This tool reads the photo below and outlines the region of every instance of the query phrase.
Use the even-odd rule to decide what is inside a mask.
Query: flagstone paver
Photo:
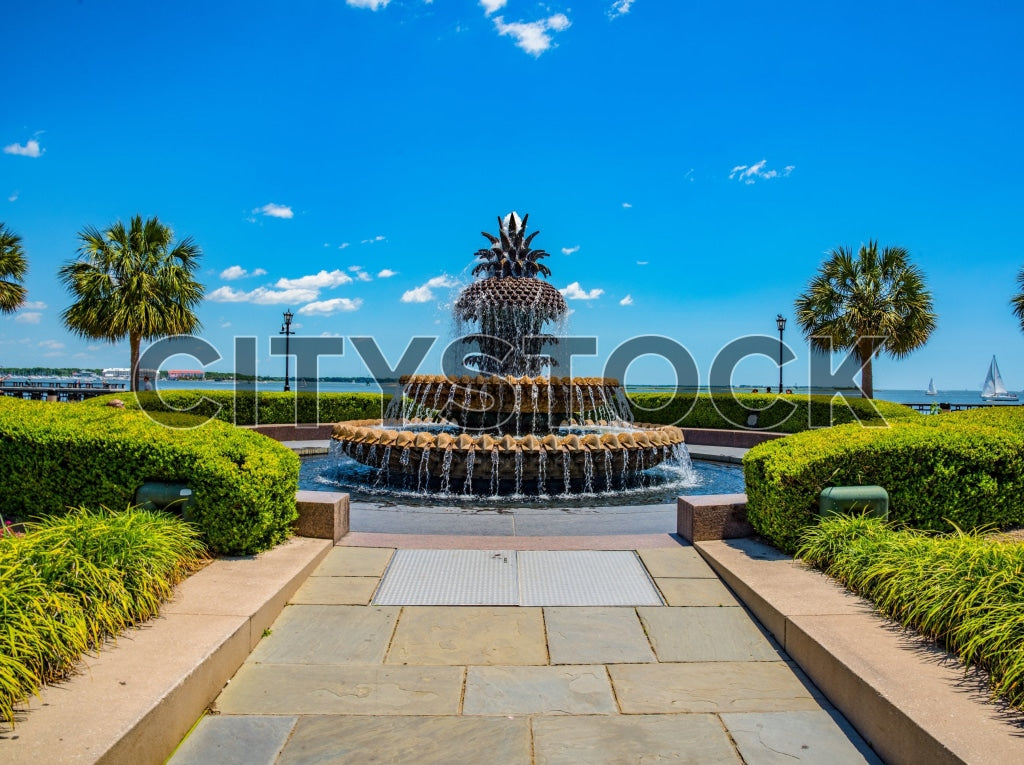
[[[651,576],[655,578],[663,577],[670,578],[696,578],[719,579],[693,546],[680,546],[672,548],[660,548],[646,549],[637,551],[641,559]]]
[[[659,661],[671,662],[762,661],[778,661],[780,653],[761,632],[743,609],[719,607],[662,608],[641,607],[637,609]]]
[[[548,607],[543,610],[551,664],[591,664],[652,662],[656,660],[635,609],[620,607]]]
[[[654,714],[672,712],[723,712],[734,711],[753,712],[819,710],[820,705],[787,663],[779,662],[702,662],[671,664],[610,665],[608,669],[621,710],[626,714]]]
[[[699,763],[703,765],[741,765],[741,761],[718,719],[711,714],[688,714],[684,715],[537,717],[533,722],[535,762],[539,765],[594,765],[672,761]]]
[[[522,765],[530,762],[530,726],[527,718],[443,717],[390,717],[386,718],[329,716],[301,717],[279,763],[283,765],[311,765],[315,763],[408,763],[418,765],[429,763],[487,763],[491,765]]]
[[[382,662],[400,610],[396,607],[336,606],[322,605],[291,605],[286,608],[273,626],[271,633],[263,638],[250,657],[251,662],[310,664],[362,664]]]
[[[739,602],[727,587],[717,579],[689,578],[662,578],[654,579],[668,606],[740,606]]]
[[[463,713],[469,715],[559,714],[570,715],[615,714],[617,710],[605,666],[598,666],[517,667],[468,667]]]
[[[380,577],[384,572],[395,550],[388,548],[374,548],[334,547],[318,568],[310,576],[331,576],[354,577],[367,576]]]
[[[546,665],[548,661],[541,608],[499,607],[416,606],[404,608],[386,660],[388,664],[442,665]]]
[[[352,665],[294,665],[245,663],[216,702],[217,710],[226,714],[287,715],[333,714],[338,715],[453,715],[458,713],[464,673],[463,667],[395,667]]]
[[[295,604],[320,605],[369,605],[379,582],[378,577],[355,577],[311,576],[297,591],[291,602]]]
[[[722,714],[721,718],[735,742],[747,765],[791,765],[798,763],[841,765],[881,765],[881,760],[862,743],[848,722],[840,717],[838,721],[825,710],[812,711]],[[861,744],[858,749],[853,740]]]
[[[298,719],[294,716],[241,716],[209,715],[204,717],[175,753],[173,759],[174,765],[208,765],[214,761],[219,765],[274,765]]]
[[[368,606],[393,553],[388,548],[336,548],[300,590],[213,705],[218,714],[204,720],[171,760],[171,765],[216,762],[297,764],[331,762],[542,764],[649,762],[674,760],[718,764],[773,765],[777,762],[877,763],[844,719],[823,709],[823,698],[785,657],[691,547],[640,549],[643,565],[654,577],[669,606]]]

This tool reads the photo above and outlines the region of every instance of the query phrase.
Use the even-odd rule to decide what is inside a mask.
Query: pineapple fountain
[[[426,493],[483,496],[570,494],[608,492],[642,486],[649,469],[665,461],[690,463],[679,427],[633,424],[630,406],[617,380],[606,378],[575,378],[541,375],[544,368],[558,364],[544,349],[558,344],[558,336],[545,332],[546,325],[563,321],[568,309],[562,294],[539,276],[550,276],[550,270],[539,261],[549,253],[530,248],[537,231],[525,237],[528,215],[520,219],[514,212],[499,220],[499,236],[483,233],[492,245],[475,253],[480,260],[472,275],[481,276],[461,292],[453,307],[462,343],[468,345],[464,364],[480,373],[458,377],[415,375],[402,378],[403,394],[394,398],[383,420],[344,421],[334,426],[332,453],[342,453],[375,470],[375,484]]]

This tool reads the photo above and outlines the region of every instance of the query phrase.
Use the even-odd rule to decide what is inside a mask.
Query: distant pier
[[[919,412],[928,413],[935,409],[942,411],[963,411],[981,408],[985,408],[1003,406],[1015,406],[1020,405],[1016,402],[998,403],[958,403],[936,402],[928,402],[926,403],[905,403],[904,405]]]
[[[4,379],[0,381],[0,395],[31,400],[71,402],[81,401],[90,398],[115,393],[123,393],[127,391],[128,381],[93,381],[69,379],[65,380]]]

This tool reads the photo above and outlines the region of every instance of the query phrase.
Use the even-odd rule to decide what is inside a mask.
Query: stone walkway
[[[214,704],[215,714],[205,716],[170,761],[171,765],[191,763],[489,763],[633,763],[669,760],[703,763],[852,763],[879,762],[859,737],[749,615],[691,546],[639,548],[637,552],[668,605],[631,607],[377,606],[370,603],[395,549],[337,546],[299,591]]]

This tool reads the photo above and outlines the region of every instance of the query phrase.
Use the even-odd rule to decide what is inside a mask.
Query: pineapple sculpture
[[[507,376],[538,375],[544,367],[556,365],[554,360],[544,355],[544,348],[558,343],[555,335],[543,333],[545,323],[561,321],[568,309],[563,296],[551,285],[537,276],[550,276],[550,269],[538,261],[549,256],[544,250],[530,248],[539,231],[526,236],[528,215],[521,218],[514,211],[503,219],[499,217],[499,236],[481,232],[493,246],[476,251],[476,257],[482,261],[473,268],[473,275],[486,277],[472,283],[460,295],[455,305],[455,314],[458,321],[479,326],[479,332],[463,335],[462,341],[479,349],[479,353],[468,355],[465,362],[485,373]]]

